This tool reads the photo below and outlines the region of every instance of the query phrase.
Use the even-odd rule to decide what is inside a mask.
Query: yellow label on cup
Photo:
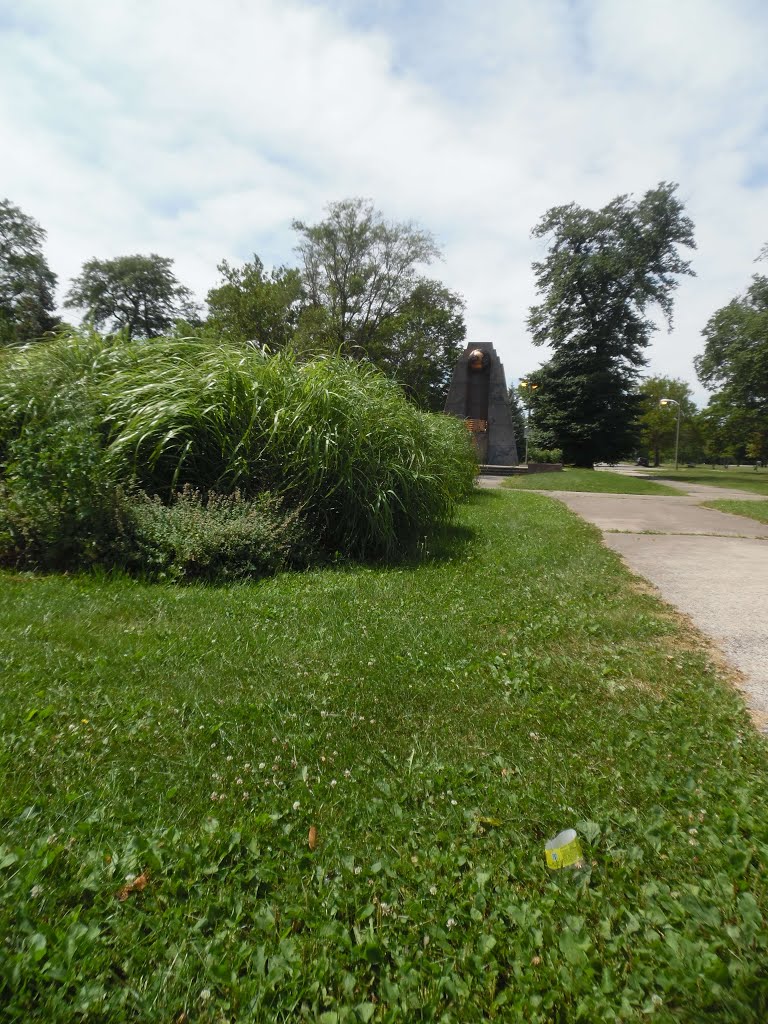
[[[551,869],[556,870],[569,867],[580,867],[583,863],[583,854],[577,834],[574,829],[569,829],[560,833],[545,845],[545,855],[547,866]]]

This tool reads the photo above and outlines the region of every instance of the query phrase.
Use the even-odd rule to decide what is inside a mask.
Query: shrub
[[[0,562],[17,566],[28,565],[50,570],[66,569],[110,560],[115,538],[117,496],[104,453],[90,424],[65,420],[56,426],[42,424],[24,429],[20,436],[8,444],[5,474],[0,484]]]
[[[150,576],[184,581],[253,578],[272,574],[288,566],[306,565],[311,560],[311,545],[297,511],[285,512],[279,500],[266,493],[248,501],[238,490],[230,495],[209,494],[205,496],[188,485],[166,505],[158,498],[140,494],[124,501],[121,520],[125,567]]]
[[[537,448],[529,447],[528,457],[530,462],[553,464],[562,463],[563,455],[562,449],[556,448],[547,449],[545,448]]]
[[[280,503],[281,515],[301,509],[302,539],[310,533],[326,551],[354,557],[382,557],[407,549],[450,518],[457,502],[470,491],[477,468],[470,438],[458,419],[420,412],[406,401],[399,386],[369,366],[335,356],[302,364],[286,352],[272,357],[206,339],[164,338],[133,342],[74,332],[21,350],[0,361],[0,459],[4,482],[3,536],[6,550],[49,566],[110,559],[108,540],[116,527],[115,496],[120,486],[130,493],[144,491],[173,508],[173,496],[186,486],[216,496],[212,507],[201,499],[194,516],[219,515],[218,497],[239,493],[238,501],[251,501],[268,491]],[[40,455],[40,472],[34,464],[34,452]]]

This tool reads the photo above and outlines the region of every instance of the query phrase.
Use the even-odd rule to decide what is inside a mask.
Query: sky
[[[425,271],[465,297],[469,341],[492,341],[511,381],[525,375],[547,358],[547,350],[533,347],[525,323],[537,298],[531,263],[545,255],[546,243],[530,233],[548,208],[573,202],[596,209],[622,193],[639,196],[662,181],[673,181],[696,228],[695,278],[684,278],[676,294],[674,329],[655,333],[648,372],[684,378],[702,403],[707,395],[696,381],[692,358],[704,347],[700,332],[713,312],[746,289],[768,231],[768,6],[763,0],[257,0],[0,0],[0,196],[19,206],[47,230],[46,258],[59,279],[59,300],[86,259],[154,252],[174,259],[176,275],[202,299],[218,281],[218,262],[242,263],[257,252],[266,265],[297,265],[292,221],[319,222],[328,203],[355,195],[370,198],[388,221],[413,222],[435,235],[444,259]]]

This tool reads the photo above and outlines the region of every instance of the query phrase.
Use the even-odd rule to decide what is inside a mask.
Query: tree
[[[54,295],[57,277],[50,269],[41,249],[46,233],[37,222],[7,200],[1,200],[0,205],[0,344],[25,343],[39,338],[59,325],[60,321],[55,315]]]
[[[541,303],[531,308],[528,322],[535,345],[551,345],[554,356],[535,375],[539,387],[535,395],[536,423],[542,428],[553,432],[568,462],[590,467],[596,460],[612,461],[630,451],[636,440],[639,403],[636,384],[655,325],[649,317],[650,307],[658,307],[671,328],[672,295],[680,275],[692,275],[691,265],[680,256],[676,246],[695,247],[692,222],[684,213],[673,184],[663,182],[634,203],[629,196],[619,196],[597,212],[572,204],[550,209],[534,229],[533,236],[550,240],[547,257],[533,266]]]
[[[299,270],[281,267],[266,273],[261,259],[254,254],[252,261],[244,264],[242,268],[232,267],[224,260],[217,268],[223,279],[221,284],[208,292],[207,301],[209,311],[208,324],[225,337],[237,342],[255,341],[271,350],[283,349],[292,341],[298,322],[304,293]]]
[[[112,331],[125,330],[129,337],[154,337],[162,334],[171,328],[176,320],[184,318],[195,321],[198,307],[193,303],[191,291],[179,283],[172,270],[173,259],[151,254],[125,256],[107,260],[90,259],[83,266],[80,276],[74,279],[65,301],[64,306],[85,309],[85,318],[98,327],[106,327]]]
[[[697,412],[690,387],[684,380],[662,376],[651,376],[641,381],[640,447],[653,453],[654,466],[659,466],[663,457],[670,455],[674,450],[677,427],[677,407],[673,405],[664,407],[659,404],[662,398],[670,398],[679,403],[681,428],[680,435],[680,451],[684,453],[693,446],[695,432],[693,426]]]
[[[519,454],[521,455],[524,448],[524,441],[526,434],[526,417],[523,405],[525,398],[519,393],[518,388],[513,385],[509,387],[507,394],[507,399],[508,403]]]
[[[301,313],[294,343],[298,348],[339,350],[357,359],[367,359],[401,383],[409,399],[426,409],[442,409],[452,371],[466,337],[463,298],[437,282],[418,275],[418,267],[440,256],[431,234],[408,223],[390,223],[365,199],[350,199],[330,204],[327,219],[313,226],[297,221],[293,225],[301,237],[298,247],[307,302]]]
[[[431,235],[409,223],[401,224],[386,222],[370,201],[356,198],[332,203],[327,207],[328,215],[324,221],[311,226],[299,221],[292,223],[301,239],[297,247],[302,263],[302,272],[309,302],[326,310],[330,331],[336,347],[358,358],[376,356],[376,336],[384,323],[404,311],[417,283],[416,266],[429,263],[440,254]]]
[[[737,297],[712,315],[702,333],[705,339],[704,352],[693,361],[701,383],[711,390],[717,390],[716,403],[722,430],[725,420],[730,421],[731,444],[737,431],[742,445],[748,449],[747,457],[762,461],[768,460],[768,277],[754,274],[751,284],[744,295]],[[758,258],[768,258],[768,245]]]
[[[464,298],[433,281],[421,280],[415,286],[399,312],[385,320],[372,343],[371,355],[376,364],[401,384],[407,395],[414,403],[427,410],[441,411],[444,405],[454,368],[465,343]]]
[[[748,425],[742,411],[734,408],[718,394],[714,394],[710,399],[706,407],[698,413],[696,420],[703,459],[707,462],[715,464],[745,461],[748,457],[747,450]]]

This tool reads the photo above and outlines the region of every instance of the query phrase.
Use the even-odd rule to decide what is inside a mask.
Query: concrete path
[[[713,639],[729,663],[741,673],[746,702],[758,726],[768,732],[768,525],[754,520],[700,507],[700,502],[725,498],[751,499],[761,497],[737,490],[668,482],[686,492],[679,497],[552,491],[538,492],[559,500],[602,531],[604,543],[620,554],[631,570],[654,584],[663,599],[690,617],[696,627]],[[499,486],[489,478],[483,478],[479,486]]]

